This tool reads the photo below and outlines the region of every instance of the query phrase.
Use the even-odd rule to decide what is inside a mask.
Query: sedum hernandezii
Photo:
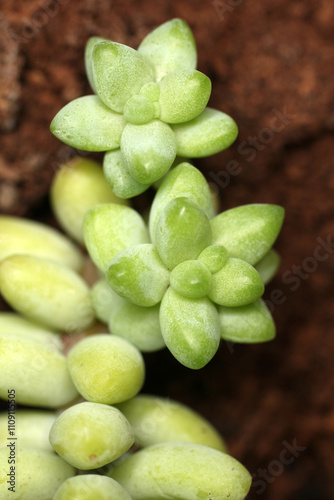
[[[248,204],[216,214],[216,203],[204,175],[188,160],[216,154],[229,147],[237,137],[237,126],[231,117],[208,106],[212,86],[208,77],[196,70],[197,60],[195,41],[188,24],[177,18],[160,25],[142,41],[137,50],[98,36],[88,39],[85,52],[86,73],[94,95],[80,97],[62,108],[51,123],[51,132],[66,144],[85,151],[104,152],[103,166],[87,157],[70,160],[57,171],[51,187],[51,205],[59,225],[69,237],[43,224],[11,216],[0,216],[0,292],[14,312],[0,312],[0,397],[8,402],[8,412],[0,413],[0,469],[1,473],[0,490],[0,498],[30,500],[160,500],[173,498],[181,500],[245,500],[251,485],[251,474],[229,454],[225,442],[210,423],[188,407],[170,399],[139,393],[145,381],[144,353],[167,348],[185,368],[201,369],[213,358],[222,340],[243,343],[267,342],[275,337],[275,324],[263,298],[264,287],[276,273],[281,259],[272,247],[280,231],[285,213],[282,207],[269,204]],[[153,186],[156,192],[147,218],[131,207],[129,199]],[[7,444],[13,435],[17,440],[11,450],[15,465],[9,472]],[[16,411],[16,404],[24,406]]]

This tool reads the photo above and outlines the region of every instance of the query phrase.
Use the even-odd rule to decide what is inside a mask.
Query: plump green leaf
[[[14,255],[7,258],[0,263],[0,283],[1,293],[7,302],[16,310],[25,316],[52,329],[63,330],[70,332],[81,330],[90,326],[95,318],[88,286],[80,276],[69,268],[46,259],[25,255]]]
[[[54,495],[60,486],[66,479],[75,475],[76,473],[75,469],[54,453],[49,451],[35,449],[32,447],[22,447],[18,441],[15,456],[15,465],[12,465],[16,473],[14,490],[9,490],[10,483],[7,483],[7,475],[10,471],[8,461],[8,450],[7,446],[0,448],[0,474],[3,479],[0,483],[0,496],[1,500],[39,500],[52,499]]]
[[[155,115],[155,109],[153,103],[149,99],[142,95],[135,95],[127,101],[124,107],[124,112],[123,110],[124,118],[130,123],[139,125],[147,123],[153,119]]]
[[[53,500],[71,500],[75,499],[86,500],[93,500],[91,499],[100,500],[132,500],[126,490],[118,483],[112,479],[95,473],[96,474],[85,474],[70,478],[63,482],[53,498]]]
[[[132,498],[136,500],[145,500],[149,499],[160,500],[170,499],[197,500],[211,499],[220,500],[244,500],[251,486],[252,478],[248,471],[235,459],[227,454],[206,446],[198,444],[177,442],[156,444],[135,453],[112,470],[111,475],[117,481],[127,490]]]
[[[108,39],[96,36],[94,36],[89,38],[86,44],[85,51],[85,68],[87,77],[90,85],[93,91],[96,93],[95,87],[94,84],[92,68],[92,56],[95,45],[102,42],[111,42]]]
[[[88,210],[95,205],[103,203],[111,203],[128,204],[125,200],[117,198],[110,188],[104,176],[100,164],[88,158],[76,158],[67,163],[63,164],[54,177],[51,186],[51,199],[53,211],[61,227],[71,236],[80,243],[84,243],[83,234],[83,223],[84,217]]]
[[[270,249],[268,253],[254,266],[260,275],[265,285],[270,282],[275,275],[279,267],[281,260],[279,255],[274,249]]]
[[[223,212],[211,220],[211,224],[213,235],[213,243],[222,245],[226,247],[230,256],[242,259],[253,265],[260,261],[269,250],[275,241],[281,228],[284,216],[284,209],[278,205],[264,204],[251,204],[242,206]]]
[[[122,112],[125,104],[132,96],[138,94],[142,86],[149,82],[154,80],[153,70],[145,58],[135,50],[125,45],[114,42],[102,42],[94,46],[92,57],[92,69],[94,85],[97,93],[103,103],[115,112]]]
[[[141,448],[165,442],[176,441],[189,442],[196,443],[208,446],[224,452],[227,452],[225,443],[217,431],[209,422],[196,412],[190,408],[178,402],[172,400],[145,394],[140,394],[134,398],[118,405],[117,406],[127,419],[134,430],[135,436],[135,443]]]
[[[182,262],[175,267],[171,273],[170,278],[170,282],[171,286],[176,292],[185,297],[192,298],[199,298],[203,297],[209,293],[212,285],[212,277],[208,268],[202,263],[197,260],[186,260],[188,261]]]
[[[197,55],[195,41],[192,33],[186,22],[180,19],[173,19],[163,24],[147,35],[140,45],[138,51],[145,56],[155,69],[156,80],[159,81],[167,74],[178,70],[195,69],[197,64]]]
[[[196,158],[209,156],[227,149],[235,140],[238,134],[238,129],[236,124],[232,118],[226,114],[214,109],[207,107],[201,114],[189,122],[172,125],[172,128],[175,134],[177,145],[177,154],[191,158]]]
[[[55,450],[62,458],[75,467],[80,469],[87,470],[96,469],[105,465],[110,462],[115,460],[128,450],[132,445],[134,441],[133,432],[128,422],[119,410],[111,406],[103,404],[88,402],[83,402],[66,409],[57,419],[53,425],[50,432],[50,442]]]
[[[209,269],[212,274],[216,273],[226,264],[228,257],[228,253],[225,247],[221,245],[210,245],[202,251],[200,255],[198,256],[198,260],[202,263]]]
[[[129,171],[124,161],[120,150],[114,150],[106,153],[104,157],[103,166],[104,175],[111,189],[116,196],[125,199],[131,198],[140,194],[148,189],[151,184],[143,184],[136,181]]]
[[[16,253],[34,255],[37,257],[43,257],[68,266],[78,271],[83,267],[83,256],[77,247],[61,233],[51,227],[38,222],[13,216],[0,215],[0,261],[11,255],[18,254]]]
[[[160,105],[160,119],[167,123],[177,123],[186,122],[198,116],[205,108],[209,99],[211,91],[211,82],[209,78],[201,72],[194,70],[184,70],[171,73],[165,76],[159,83],[160,91],[159,103]]]
[[[153,306],[160,302],[169,284],[169,273],[158,254],[155,248],[152,244],[143,244],[134,246],[125,250],[114,257],[109,266],[106,273],[106,278],[111,287],[121,296],[140,306],[147,307]]]
[[[87,151],[106,151],[118,148],[120,144],[121,135],[126,123],[122,115],[114,112],[105,106],[97,96],[85,96],[74,100],[60,110],[53,120],[50,126],[51,132],[61,141],[75,148]]]
[[[110,203],[98,205],[89,210],[84,221],[84,238],[87,249],[95,265],[103,272],[105,272],[112,259],[119,253],[131,246],[149,242],[149,236],[144,221],[136,211],[129,207]]]
[[[88,401],[110,405],[125,401],[135,396],[140,390],[144,382],[145,372],[144,360],[138,349],[129,342],[119,337],[107,333],[91,335],[81,340],[70,350],[67,359],[68,367],[73,381],[79,393]]]
[[[276,330],[274,321],[265,303],[261,298],[252,303],[239,307],[229,307],[219,306],[218,311],[222,330],[221,333],[222,338],[228,341],[240,343],[257,343],[264,342],[274,339]]]
[[[52,408],[58,408],[71,403],[79,396],[69,373],[65,357],[55,345],[47,344],[38,339],[18,334],[7,335],[0,330],[0,399],[8,400],[8,388],[15,388],[15,399],[17,404],[32,406]]]
[[[189,368],[195,369],[199,369],[206,365],[212,358],[216,352],[218,348],[220,340],[220,326],[218,314],[215,305],[206,297],[198,299],[191,299],[183,297],[176,292],[170,287],[165,294],[161,304],[160,313],[160,319],[162,334],[168,348],[178,361]]]
[[[230,307],[235,307],[248,304],[259,298],[264,293],[264,286],[261,277],[251,265],[241,259],[229,258],[222,269],[213,275],[212,288],[209,296],[212,301],[218,304]]]
[[[141,352],[153,352],[161,349],[165,347],[165,343],[162,336],[161,331],[159,318],[160,304],[150,307],[142,307],[132,303],[129,301],[119,296],[119,300],[114,302],[110,310],[109,319],[109,328],[112,333],[126,339],[138,348]]]
[[[184,162],[173,169],[166,177],[161,185],[158,189],[151,207],[149,222],[150,232],[153,243],[155,240],[155,233],[157,224],[162,212],[168,203],[173,199],[179,197],[184,197],[188,198],[197,204],[206,214],[210,220],[214,214],[214,210],[212,198],[208,183],[200,171],[188,163]]]
[[[170,270],[182,262],[188,260],[196,259],[199,255],[211,242],[212,238],[210,222],[206,214],[198,205],[188,198],[180,197],[171,200],[161,214],[156,228],[155,239],[156,245],[160,256],[166,265]]]
[[[161,178],[168,170],[171,166],[176,156],[176,145],[174,135],[170,127],[159,120],[154,120],[146,124],[138,125],[128,123],[124,129],[121,140],[121,149],[123,157],[129,171],[136,181],[143,184],[150,184]]]

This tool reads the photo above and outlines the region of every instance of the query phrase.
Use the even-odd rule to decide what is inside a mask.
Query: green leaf
[[[111,42],[108,39],[96,36],[89,38],[86,44],[85,51],[85,68],[87,77],[90,85],[93,91],[96,93],[95,87],[94,84],[92,66],[92,56],[94,48],[98,43],[105,42]]]
[[[192,33],[186,22],[180,19],[173,19],[163,24],[147,35],[140,45],[138,51],[147,58],[155,69],[156,81],[160,80],[167,74],[178,70],[195,69],[197,64],[197,55],[195,41]]]
[[[184,261],[196,259],[199,255],[211,242],[212,236],[210,222],[204,211],[195,203],[189,199],[184,197],[172,199],[162,212],[156,228],[155,239],[156,245],[160,256],[168,268],[171,270],[180,263]]]
[[[261,298],[254,302],[245,306],[229,308],[231,307],[218,306],[218,310],[222,331],[221,335],[223,339],[233,342],[244,343],[256,343],[265,342],[273,339],[276,331],[274,321],[265,303]]]
[[[142,184],[136,181],[132,175],[130,174],[124,161],[120,150],[114,150],[106,153],[104,157],[103,166],[104,175],[111,189],[116,196],[125,199],[131,198],[140,194],[148,189],[151,184]]]
[[[270,282],[275,275],[279,267],[281,260],[279,255],[274,249],[270,249],[268,253],[254,266],[260,275],[265,285]]]
[[[150,65],[140,53],[130,47],[114,42],[103,42],[96,45],[93,50],[92,59],[92,65],[94,85],[97,93],[104,104],[114,111],[118,112],[122,112],[125,104],[133,95],[139,94],[141,87],[147,83],[153,81],[153,70]]]
[[[164,77],[159,84],[160,90],[159,105],[160,103],[160,119],[167,123],[177,123],[186,122],[198,116],[205,108],[209,99],[211,91],[211,82],[209,78],[201,72],[194,70],[186,70],[182,71],[177,71],[169,74]]]
[[[228,257],[228,253],[225,247],[221,245],[210,245],[202,251],[200,255],[198,256],[198,260],[202,263],[209,269],[212,274],[216,273],[226,264]]]
[[[238,129],[236,124],[231,117],[217,110],[210,108],[206,108],[201,114],[194,119],[186,123],[173,125],[172,128],[175,134],[177,145],[177,154],[183,156],[194,158],[209,156],[227,149],[235,140],[238,134]]]
[[[150,307],[160,302],[169,284],[169,273],[158,254],[155,248],[152,244],[144,244],[134,246],[125,250],[114,257],[109,266],[106,272],[106,279],[115,292],[133,303],[143,307]]]
[[[124,129],[121,141],[121,149],[123,157],[129,171],[136,181],[143,184],[150,184],[161,178],[168,170],[171,166],[176,156],[176,145],[174,135],[170,127],[159,120],[154,120],[149,123],[141,125],[136,125],[128,123]]]
[[[195,369],[199,369],[206,365],[212,358],[216,352],[218,348],[220,340],[220,326],[218,314],[215,305],[207,298],[191,299],[183,297],[176,292],[170,287],[162,300],[160,311],[160,319],[162,334],[168,348],[178,361],[189,368]]]
[[[140,244],[149,242],[149,236],[144,221],[136,211],[129,207],[111,203],[98,205],[89,210],[84,219],[84,238],[87,249],[91,258],[96,266],[103,272],[105,272],[112,259],[119,253],[129,247]]]
[[[202,263],[197,260],[189,260],[182,262],[175,267],[171,273],[170,280],[171,287],[179,294],[188,298],[200,298],[205,296],[210,292],[212,284],[212,277],[208,268]]]
[[[261,277],[251,265],[241,259],[229,258],[224,267],[213,276],[212,285],[212,289],[208,297],[214,302],[218,304],[230,307],[235,307],[245,305],[255,301],[264,293],[264,286]]]
[[[61,141],[75,148],[87,151],[106,151],[118,148],[120,144],[121,135],[126,123],[122,115],[115,113],[105,106],[97,96],[85,96],[72,101],[59,111],[53,120],[50,126],[51,132]]]
[[[260,261],[269,250],[275,241],[280,231],[283,222],[284,214],[284,209],[278,205],[264,204],[253,204],[242,206],[223,212],[211,220],[211,224],[213,235],[213,243],[225,246],[228,251],[230,256],[242,259],[253,265]]]
[[[110,310],[109,324],[109,328],[112,334],[119,336],[127,340],[137,347],[141,352],[154,352],[165,347],[165,343],[162,336],[161,331],[159,318],[160,304],[150,307],[142,307],[132,303],[118,295],[119,299]]]
[[[184,197],[188,198],[197,204],[206,214],[209,219],[213,217],[214,213],[214,209],[210,189],[208,184],[202,173],[197,169],[188,163],[184,162],[173,169],[166,177],[157,191],[151,207],[149,223],[150,229],[150,233],[153,243],[155,239],[156,226],[163,210],[172,199],[180,197]]]

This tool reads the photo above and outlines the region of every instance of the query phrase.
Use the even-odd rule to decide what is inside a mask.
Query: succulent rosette
[[[139,330],[141,337],[137,343],[141,343],[145,351],[166,346],[181,363],[190,368],[198,369],[207,364],[217,351],[221,338],[236,342],[263,342],[275,337],[275,326],[269,311],[261,297],[264,291],[264,284],[276,271],[279,261],[271,248],[277,237],[283,221],[284,209],[276,205],[262,204],[247,205],[228,210],[215,216],[209,186],[202,174],[189,163],[184,162],[171,171],[158,189],[151,208],[148,231],[141,216],[131,208],[113,204],[98,205],[89,211],[84,221],[84,237],[87,248],[93,261],[102,272],[116,297],[111,298],[107,314],[111,331],[126,336],[130,322]],[[152,347],[146,350],[145,341]]]
[[[151,185],[165,175],[172,165],[177,155],[188,158],[194,158],[212,155],[225,149],[233,143],[237,135],[237,126],[231,117],[207,106],[211,92],[211,81],[207,76],[196,70],[197,56],[195,42],[189,26],[182,19],[173,19],[157,28],[147,36],[136,50],[122,44],[98,37],[89,38],[85,53],[85,65],[89,82],[96,95],[83,96],[69,103],[56,115],[51,124],[52,133],[66,144],[82,150],[106,152],[104,159],[104,171],[107,181],[116,195],[122,198],[130,198],[143,192]]]

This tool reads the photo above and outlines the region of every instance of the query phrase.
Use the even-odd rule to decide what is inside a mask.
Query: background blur
[[[329,0],[269,0],[258,2],[249,0],[179,1],[129,0],[118,1],[96,0],[1,0],[0,29],[0,127],[1,131],[0,162],[0,212],[48,220],[50,216],[47,194],[51,180],[60,163],[75,152],[55,139],[49,131],[50,121],[59,109],[72,99],[91,92],[85,77],[83,55],[86,39],[92,35],[100,35],[136,48],[146,34],[161,23],[174,17],[181,17],[191,25],[198,47],[198,68],[212,79],[213,89],[210,105],[228,113],[236,120],[240,130],[239,138],[230,150],[197,163],[220,195],[222,209],[249,203],[263,202],[283,205],[286,210],[285,224],[276,246],[282,256],[281,270],[266,292],[266,298],[277,323],[277,339],[267,345],[247,346],[223,344],[213,361],[204,370],[193,372],[179,365],[167,351],[147,356],[147,382],[145,390],[183,401],[206,416],[226,438],[232,454],[247,466],[255,479],[248,499],[271,500],[328,500],[334,497],[333,465],[334,461],[334,379],[333,375],[334,341],[333,323],[334,215],[333,193],[334,189],[334,3]],[[146,193],[136,201],[137,207],[145,205],[150,195]]]

